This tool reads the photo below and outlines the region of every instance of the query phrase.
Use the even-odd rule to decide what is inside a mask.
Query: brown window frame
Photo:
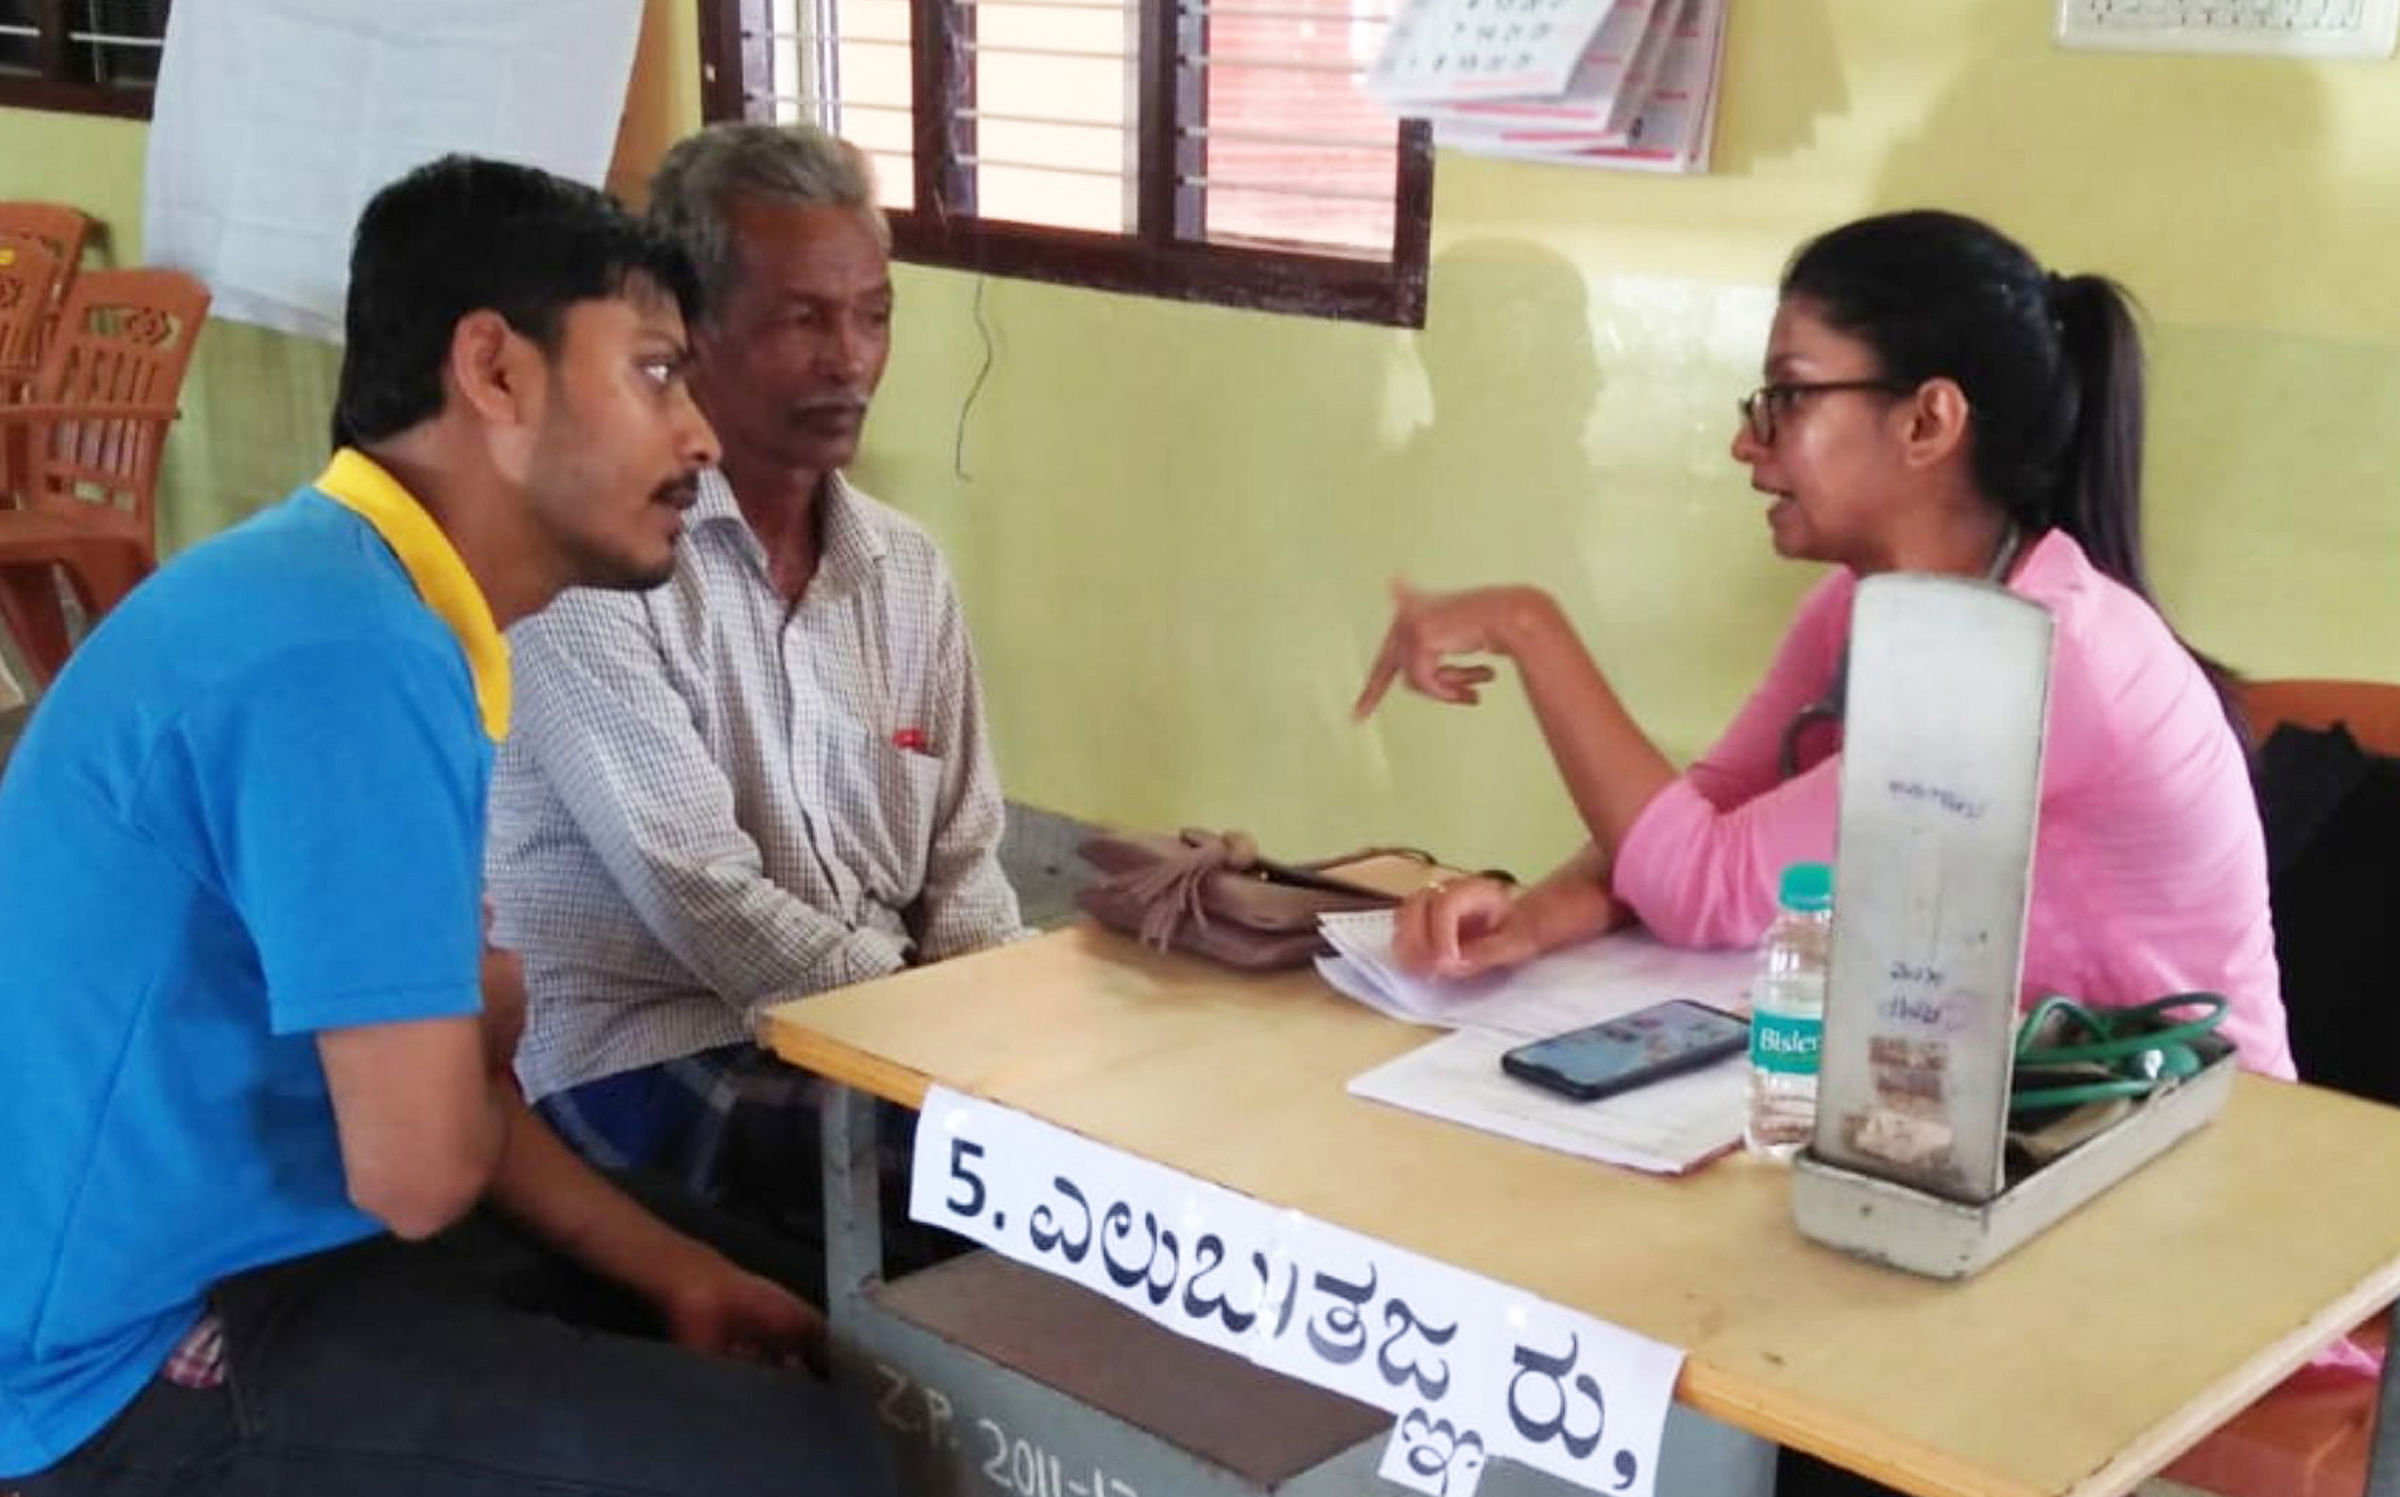
[[[956,0],[911,0],[914,208],[890,211],[896,257],[907,262],[1240,308],[1420,328],[1425,321],[1434,157],[1429,126],[1413,119],[1397,126],[1394,246],[1388,261],[1199,240],[1203,193],[1184,179],[1198,173],[1200,142],[1186,132],[1202,121],[1198,69],[1185,60],[1203,50],[1205,18],[1186,12],[1184,0],[1140,0],[1136,230],[1121,234],[983,219],[973,214],[973,177],[958,161],[972,122],[946,130],[952,91],[969,86],[954,26]],[[771,118],[768,0],[698,0],[703,112],[708,121]]]
[[[41,77],[0,75],[0,107],[6,107],[148,120],[152,113],[154,89],[101,83],[78,71],[77,47],[68,40],[73,27],[68,15],[74,0],[35,0]]]

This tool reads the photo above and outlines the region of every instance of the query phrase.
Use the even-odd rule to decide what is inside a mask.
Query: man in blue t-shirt
[[[646,588],[667,576],[695,478],[719,453],[683,382],[695,282],[680,252],[597,193],[526,168],[452,156],[409,174],[368,204],[354,241],[333,461],[315,483],[161,571],[97,628],[43,700],[0,785],[0,1392],[0,1487],[32,1494],[143,1491],[854,1493],[886,1486],[871,1433],[819,1383],[786,1368],[823,1334],[817,1312],[759,1272],[772,1252],[696,1215],[673,1227],[577,1161],[526,1109],[508,1074],[521,1013],[504,981],[483,991],[479,875],[489,769],[510,710],[506,628],[570,585]]]

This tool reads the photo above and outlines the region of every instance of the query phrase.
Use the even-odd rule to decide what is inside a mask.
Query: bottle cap
[[[1779,902],[1784,909],[1806,912],[1824,911],[1831,909],[1833,893],[1833,870],[1828,864],[1814,862],[1788,864],[1780,875]]]

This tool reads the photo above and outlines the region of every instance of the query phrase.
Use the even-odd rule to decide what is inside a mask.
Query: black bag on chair
[[[2276,730],[2258,754],[2257,785],[2267,839],[2276,950],[2295,1061],[2303,1080],[2389,1103],[2400,1103],[2400,760],[2362,750],[2343,726],[2314,730],[2285,725]]]

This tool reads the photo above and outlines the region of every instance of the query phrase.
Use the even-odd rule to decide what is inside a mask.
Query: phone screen
[[[1593,1099],[1737,1053],[1746,1048],[1749,1026],[1744,1019],[1690,1000],[1674,1000],[1605,1022],[1520,1046],[1503,1054],[1502,1067],[1514,1075],[1582,1099]]]

